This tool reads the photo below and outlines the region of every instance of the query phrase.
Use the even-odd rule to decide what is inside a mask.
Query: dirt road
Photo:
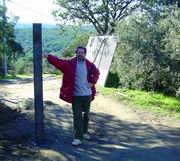
[[[152,113],[126,106],[110,98],[104,96],[99,93],[92,105],[90,117],[90,125],[91,139],[88,141],[84,140],[82,145],[78,147],[72,147],[71,144],[73,137],[72,116],[71,105],[58,99],[60,80],[52,77],[46,77],[43,82],[44,92],[45,137],[46,141],[41,147],[36,146],[34,140],[35,140],[34,123],[33,92],[33,84],[31,79],[0,82],[0,107],[2,107],[2,103],[5,103],[4,108],[0,108],[0,160],[12,160],[25,161],[29,160],[56,161],[56,160],[63,161],[135,161],[180,161],[180,123],[172,118],[162,117]]]

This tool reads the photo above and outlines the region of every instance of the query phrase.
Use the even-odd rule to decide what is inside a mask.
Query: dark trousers
[[[74,131],[74,135],[76,139],[78,139],[82,140],[82,136],[83,134],[88,132],[89,113],[91,100],[91,96],[74,96],[73,98],[72,105],[73,115]]]

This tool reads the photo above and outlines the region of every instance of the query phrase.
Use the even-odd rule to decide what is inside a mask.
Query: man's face
[[[77,53],[76,51],[76,56],[79,61],[84,61],[85,59],[86,54],[84,49],[82,48],[78,48]]]

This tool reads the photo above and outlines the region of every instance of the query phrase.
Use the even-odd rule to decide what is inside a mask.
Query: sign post
[[[38,145],[42,144],[44,140],[44,124],[43,105],[43,99],[42,74],[42,25],[39,23],[34,23],[33,26],[33,48],[34,74],[34,97],[35,115],[35,126],[36,144]]]

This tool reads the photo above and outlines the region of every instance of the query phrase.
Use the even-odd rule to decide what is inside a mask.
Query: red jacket
[[[63,100],[69,103],[72,103],[73,94],[75,78],[76,65],[77,59],[76,57],[71,59],[72,60],[66,60],[60,59],[52,55],[48,55],[48,58],[47,58],[50,64],[51,64],[61,71],[63,73],[62,84],[62,85],[60,89],[60,93],[59,97]],[[88,73],[87,75],[87,79],[89,83],[96,84],[97,81],[99,77],[99,71],[94,64],[90,62],[90,61],[86,59],[86,64]],[[93,85],[92,89],[91,87],[92,93],[92,100],[94,99],[96,92],[95,85]]]

